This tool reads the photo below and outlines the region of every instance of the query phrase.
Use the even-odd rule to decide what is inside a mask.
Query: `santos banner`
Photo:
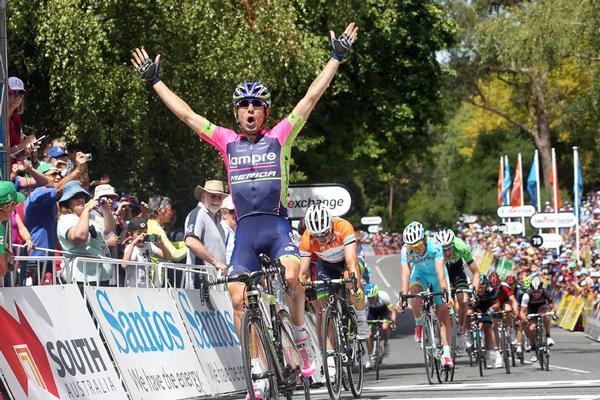
[[[182,321],[172,299],[166,289],[157,289],[86,287],[86,295],[110,349],[119,367],[129,393],[133,399],[162,399],[167,400],[184,399],[212,394],[194,351]]]
[[[210,291],[210,298],[213,310],[202,304],[198,291],[179,289],[170,289],[172,295],[184,322],[185,327],[191,339],[203,372],[212,393],[226,393],[245,389],[246,385],[239,341],[234,327],[232,305],[226,292],[216,288]]]
[[[85,399],[94,400],[107,399],[126,400],[127,396],[101,339],[93,324],[81,294],[76,285],[49,286],[6,288],[0,289],[0,323],[2,339],[0,343],[0,368],[15,399],[33,399],[37,400],[58,399]]]

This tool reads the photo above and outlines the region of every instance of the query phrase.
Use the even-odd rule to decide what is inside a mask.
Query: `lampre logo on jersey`
[[[277,159],[277,155],[274,151],[261,154],[254,154],[234,156],[228,153],[228,160],[230,166],[254,166],[267,163],[271,163]]]

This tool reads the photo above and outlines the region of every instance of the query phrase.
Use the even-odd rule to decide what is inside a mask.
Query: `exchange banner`
[[[203,373],[188,336],[183,322],[167,289],[95,287],[87,286],[86,295],[132,399],[155,400],[168,400],[194,398],[212,394],[207,377]]]
[[[246,388],[240,344],[233,321],[233,308],[228,294],[220,288],[210,289],[210,298],[213,310],[202,304],[198,291],[183,289],[169,289],[189,335],[204,375],[208,377],[207,383],[212,393],[221,394],[247,389]]]
[[[16,400],[27,399],[43,400],[52,399],[126,400],[128,398],[111,360],[93,323],[84,301],[76,285],[50,285],[31,287],[7,288],[0,289],[0,323],[2,339],[0,343],[0,369],[13,395]]]

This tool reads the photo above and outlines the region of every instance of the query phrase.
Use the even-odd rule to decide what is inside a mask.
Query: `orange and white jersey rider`
[[[344,247],[357,241],[354,229],[351,223],[341,218],[332,217],[332,239],[326,242],[323,242],[311,236],[307,229],[303,234],[300,241],[299,248],[301,257],[310,257],[313,253],[321,260],[331,264],[336,264],[345,261],[345,256]]]

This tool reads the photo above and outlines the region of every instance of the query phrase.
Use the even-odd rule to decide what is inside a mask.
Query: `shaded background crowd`
[[[101,174],[96,180],[90,177],[88,165],[94,162],[93,154],[85,151],[78,143],[68,143],[63,139],[46,139],[24,134],[21,118],[26,90],[23,81],[16,77],[9,77],[10,145],[10,178],[16,190],[25,196],[25,201],[17,204],[12,213],[10,236],[14,255],[35,257],[61,255],[72,258],[76,256],[99,257],[124,260],[119,264],[106,262],[88,267],[83,265],[71,266],[73,270],[65,271],[65,266],[51,261],[21,260],[8,268],[17,267],[15,273],[5,275],[4,285],[20,285],[52,283],[56,270],[61,279],[81,283],[85,281],[107,285],[120,283],[129,286],[161,285],[166,275],[154,269],[136,266],[133,262],[185,262],[197,265],[211,265],[224,272],[232,250],[235,225],[235,211],[221,181],[208,181],[204,186],[198,185],[188,194],[197,201],[197,206],[191,210],[185,221],[177,220],[171,198],[161,195],[151,196],[146,200],[113,187],[109,175]],[[95,170],[106,171],[116,166],[96,166]],[[173,279],[181,280],[181,274],[173,275]]]

